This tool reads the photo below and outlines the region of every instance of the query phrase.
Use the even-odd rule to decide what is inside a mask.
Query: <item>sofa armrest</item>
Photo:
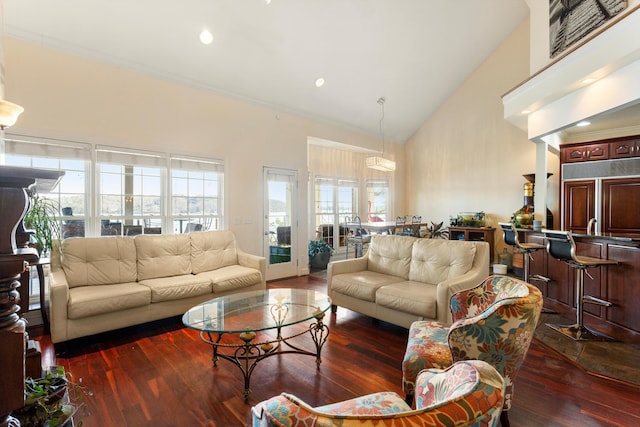
[[[261,272],[263,282],[266,284],[266,258],[261,256],[250,254],[238,249],[237,252],[238,261],[239,265],[250,268],[253,268]]]
[[[368,269],[368,260],[366,256],[363,257],[330,262],[327,267],[327,293],[331,298],[332,292],[332,284],[333,276],[340,274],[357,272],[360,271],[364,271]]]
[[[363,271],[368,269],[368,261],[365,255],[365,257],[356,258],[344,260],[335,261],[331,261],[328,265],[327,270],[327,275],[328,283],[330,284],[332,276],[339,274],[356,272]]]
[[[61,342],[67,340],[67,319],[68,321],[67,309],[69,297],[69,288],[67,280],[63,270],[51,269],[49,276],[50,324],[51,338],[53,343]]]

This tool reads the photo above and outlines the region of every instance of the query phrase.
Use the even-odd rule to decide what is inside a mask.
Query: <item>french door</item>
[[[298,224],[296,207],[297,193],[297,171],[293,170],[265,167],[263,172],[264,192],[264,255],[267,260],[267,280],[271,280],[286,277],[296,276],[298,272],[297,223]]]

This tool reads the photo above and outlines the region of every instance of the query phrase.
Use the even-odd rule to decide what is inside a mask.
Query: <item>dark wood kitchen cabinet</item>
[[[612,303],[611,308],[590,304],[584,304],[585,315],[595,317],[621,328],[640,333],[640,311],[636,308],[640,301],[640,287],[636,285],[640,282],[640,239],[624,241],[604,236],[575,236],[578,254],[586,256],[616,260],[619,264],[588,269],[589,274],[584,277],[585,295],[591,295],[605,299]],[[530,274],[544,276],[548,281],[529,280],[540,289],[544,298],[554,301],[570,309],[575,310],[575,294],[576,270],[552,257],[544,249],[532,253],[533,258],[530,262]],[[524,238],[526,242],[546,245],[546,239],[542,233],[526,232]]]
[[[610,150],[610,158],[615,159],[636,157],[640,157],[640,137],[635,139],[631,139],[619,141],[615,141],[611,143]]]
[[[592,179],[588,180],[572,181],[567,181],[563,183],[564,191],[564,201],[563,205],[564,209],[564,220],[563,229],[577,233],[586,233],[589,220],[596,216],[596,181]]]
[[[561,161],[564,163],[583,162],[587,161],[606,160],[609,158],[609,152],[610,144],[607,142],[602,142],[600,143],[592,143],[572,145],[561,147]]]
[[[604,179],[602,182],[602,223],[600,228],[601,232],[607,235],[611,234],[616,235],[636,235],[640,236],[640,177],[628,178]]]

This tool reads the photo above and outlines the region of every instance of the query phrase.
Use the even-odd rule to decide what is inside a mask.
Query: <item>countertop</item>
[[[640,243],[640,235],[634,234],[606,234],[598,232],[593,234],[579,233],[571,233],[574,238],[586,239],[609,240],[621,242],[627,242]],[[531,229],[519,228],[517,230],[526,233],[536,233],[543,234],[542,231],[535,231]]]

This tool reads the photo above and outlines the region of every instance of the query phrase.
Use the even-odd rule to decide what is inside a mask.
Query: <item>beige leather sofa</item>
[[[453,293],[476,286],[489,275],[490,250],[488,242],[478,242],[421,238],[390,235],[374,235],[366,253],[359,258],[330,262],[327,274],[329,295],[335,308],[340,306],[408,329],[413,321],[430,319],[451,324],[449,301]]]
[[[245,253],[237,247],[234,234],[229,231],[212,231],[177,235],[141,235],[133,237],[121,237],[69,238],[58,243],[54,248],[51,259],[50,288],[50,321],[52,342],[57,343],[85,336],[182,314],[195,305],[213,298],[237,292],[266,289],[266,258]]]

